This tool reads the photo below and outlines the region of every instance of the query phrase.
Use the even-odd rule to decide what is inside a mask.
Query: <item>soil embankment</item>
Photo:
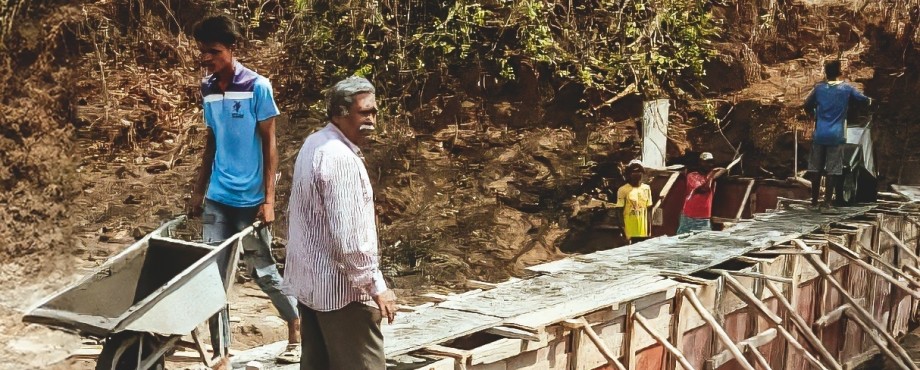
[[[80,345],[73,336],[18,322],[22,312],[38,299],[71,282],[164,221],[181,213],[201,152],[202,130],[195,45],[185,32],[199,16],[217,8],[233,13],[245,24],[250,41],[238,56],[243,63],[272,80],[284,115],[278,122],[282,178],[277,199],[285,201],[293,162],[304,137],[322,125],[321,92],[329,82],[328,66],[298,63],[294,52],[325,58],[324,50],[305,51],[292,40],[298,16],[293,3],[236,1],[19,1],[2,11],[17,27],[3,28],[0,77],[5,88],[0,95],[0,288],[5,299],[0,309],[0,368],[39,368],[63,358]],[[381,97],[388,107],[382,120],[387,123],[367,152],[376,191],[385,272],[407,304],[421,292],[461,290],[467,278],[497,282],[520,273],[525,266],[556,259],[566,254],[614,247],[623,243],[607,229],[609,221],[600,199],[621,184],[620,165],[637,156],[642,97],[619,85],[614,92],[563,81],[551,64],[519,57],[509,59],[512,75],[483,61],[476,66],[428,66],[424,75],[401,76],[411,94],[396,96],[396,79],[381,81]],[[674,79],[687,95],[674,95],[668,155],[679,163],[697,151],[710,150],[724,163],[738,153],[746,153],[741,172],[746,176],[786,178],[794,167],[794,131],[807,144],[809,125],[799,106],[813,83],[820,79],[822,61],[841,55],[848,63],[848,78],[880,102],[873,119],[881,184],[920,182],[920,158],[911,139],[920,133],[911,99],[920,91],[916,42],[917,10],[913,5],[847,1],[742,1],[729,6],[713,2],[707,9],[723,26],[711,39],[714,56],[706,64],[700,87]],[[271,306],[254,285],[246,282],[233,299],[238,348],[284,338]],[[286,223],[281,203],[275,232],[282,258]],[[396,38],[402,28],[370,32],[382,42]],[[865,122],[868,111],[853,109],[851,120]],[[517,33],[500,33],[487,24],[482,31],[506,38]],[[803,168],[808,145],[800,145],[798,168]]]

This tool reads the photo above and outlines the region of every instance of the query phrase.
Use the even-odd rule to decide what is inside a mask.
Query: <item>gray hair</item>
[[[362,77],[352,76],[337,82],[330,90],[327,95],[326,105],[327,111],[327,117],[330,119],[337,116],[343,116],[347,115],[354,101],[354,96],[359,94],[366,93],[375,94],[375,89],[371,82]]]

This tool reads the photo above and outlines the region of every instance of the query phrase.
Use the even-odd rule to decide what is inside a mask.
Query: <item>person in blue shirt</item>
[[[811,202],[814,207],[818,205],[819,190],[822,174],[826,174],[825,185],[825,206],[832,207],[834,194],[842,191],[843,157],[843,145],[846,141],[846,121],[849,104],[851,100],[871,103],[871,99],[865,96],[854,87],[842,80],[841,63],[838,59],[826,63],[824,67],[826,80],[817,84],[807,98],[804,105],[805,110],[816,117],[815,128],[808,170],[812,184]]]
[[[278,163],[275,133],[275,119],[279,112],[273,97],[271,84],[268,79],[243,66],[233,57],[242,39],[238,25],[226,15],[205,17],[194,27],[193,34],[199,49],[199,62],[210,74],[201,81],[206,138],[201,165],[187,211],[190,217],[202,216],[202,238],[209,243],[220,243],[259,220],[268,226],[274,221],[275,185],[274,181]],[[281,362],[299,362],[300,351],[299,316],[294,299],[281,293],[281,278],[271,251],[271,236],[269,227],[262,227],[257,236],[244,238],[244,260],[254,280],[270,299],[288,325],[289,347],[277,358]],[[229,367],[228,350],[230,339],[229,315],[226,308],[210,320],[209,325],[215,354],[220,356],[218,368]]]

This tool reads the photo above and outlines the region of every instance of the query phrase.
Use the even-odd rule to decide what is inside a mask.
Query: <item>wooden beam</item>
[[[813,365],[821,369],[828,369],[816,358],[784,327],[782,319],[768,308],[760,299],[755,296],[733,277],[724,271],[721,275],[731,290],[735,292],[738,297],[750,306],[756,309],[761,315],[766,317],[768,321],[784,338],[789,344],[801,352],[806,359]],[[815,348],[820,352],[825,351],[820,355],[835,369],[841,369],[841,367],[829,352],[823,346]]]
[[[902,249],[905,253],[918,263],[920,263],[920,257],[915,253],[907,246],[889,229],[883,225],[879,224],[880,229],[892,239],[898,247]]]
[[[659,271],[659,275],[670,279],[682,282],[698,285],[709,285],[712,281],[673,271],[662,270]]]
[[[574,330],[583,330],[584,334],[586,334],[602,355],[607,360],[608,364],[614,366],[619,370],[626,370],[627,368],[617,360],[617,358],[606,346],[584,317],[577,319],[571,319],[563,321],[563,326],[567,327]],[[574,356],[578,356],[577,352]]]
[[[684,299],[682,294],[679,290],[673,299],[670,332],[670,337],[678,347],[682,344],[683,336],[683,328],[681,328],[682,323],[681,316],[681,312]],[[677,362],[675,356],[669,356],[671,357],[665,367],[668,370],[675,370]]]
[[[730,273],[731,275],[749,277],[749,278],[762,279],[774,281],[786,284],[791,284],[793,280],[789,278],[767,275],[755,272],[741,271],[730,271],[722,269],[709,269],[705,271],[707,271],[716,274],[720,274],[724,272]]]
[[[797,250],[789,248],[783,248],[781,249],[771,249],[759,251],[755,251],[749,252],[749,254],[762,255],[806,255],[804,254],[817,255],[822,253],[817,250]]]
[[[851,309],[843,310],[843,314],[847,316],[852,321],[856,323],[871,340],[875,343],[878,348],[902,370],[911,370],[911,367],[909,367],[903,362],[901,358],[896,355],[887,347],[885,342],[875,334],[875,331],[871,328],[862,320],[858,316],[853,314]]]
[[[471,355],[470,351],[438,345],[432,345],[422,348],[423,353],[424,352],[456,359],[457,370],[467,370],[469,359]]]
[[[696,295],[691,289],[684,289],[683,293],[691,305],[700,315],[706,323],[710,325],[714,332],[723,343],[725,345],[741,367],[746,370],[756,370],[748,361],[738,347],[734,343],[725,331],[716,321],[709,311],[705,309],[705,308]]]
[[[741,255],[743,256],[738,256],[733,258],[738,261],[751,264],[764,263],[768,263],[772,262],[775,258],[759,258],[748,256]]]
[[[738,210],[735,217],[736,220],[741,219],[744,210],[748,205],[748,200],[755,182],[755,179],[750,179],[747,187],[741,201],[741,205]]]
[[[843,315],[845,310],[849,309],[850,305],[848,304],[844,304],[825,315],[816,320],[813,326],[817,329],[822,329],[833,324],[839,320]]]
[[[501,326],[497,326],[485,330],[485,332],[492,334],[497,335],[508,338],[517,339],[521,339],[536,342],[540,342],[546,339],[545,335],[535,334],[531,332],[519,329],[509,327]]]
[[[843,253],[844,250],[849,251],[847,248],[840,246],[835,246],[834,244],[830,244],[833,249],[841,251],[842,256],[843,255],[859,266],[889,282],[891,284],[901,289],[911,296],[917,299],[920,299],[920,292],[916,291],[897,279],[886,273],[880,269],[860,259],[855,253],[856,252]]]
[[[641,328],[642,328],[665,348],[671,355],[675,356],[678,362],[687,370],[695,370],[684,355],[673,345],[664,338],[651,329],[651,325],[640,313],[634,314],[634,318]]]
[[[912,360],[905,350],[900,345],[895,338],[892,337],[883,326],[874,319],[871,314],[862,307],[858,305],[856,301],[836,279],[831,274],[831,269],[813,255],[807,255],[806,259],[819,273],[824,278],[840,293],[841,297],[851,305],[860,318],[877,330],[911,370],[920,370],[912,361]]]
[[[756,348],[767,344],[774,340],[777,334],[777,330],[773,328],[770,328],[752,337],[743,340],[737,343],[738,347],[741,348],[747,347],[756,350]],[[710,368],[715,369],[719,368],[733,359],[732,353],[727,349],[711,357],[708,361],[710,365]]]
[[[636,308],[634,302],[628,302],[626,309],[626,315],[624,321],[624,330],[623,347],[627,351],[623,354],[626,360],[625,366],[629,369],[636,369],[636,353],[638,349],[637,346],[635,325],[632,319],[636,312]]]
[[[920,278],[920,269],[917,269],[916,267],[908,265],[905,265],[904,268],[906,269],[915,276],[919,278]]]
[[[862,249],[863,253],[881,265],[889,270],[893,273],[907,280],[909,284],[914,286],[920,288],[920,281],[917,281],[915,277],[910,274],[906,273],[902,270],[895,267],[887,262],[878,254],[868,249]],[[910,270],[913,266],[908,265],[904,265],[903,268]]]

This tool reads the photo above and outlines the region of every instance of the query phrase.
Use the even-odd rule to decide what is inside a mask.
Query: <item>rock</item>
[[[263,370],[265,366],[261,363],[257,361],[251,361],[245,364],[245,370]]]

